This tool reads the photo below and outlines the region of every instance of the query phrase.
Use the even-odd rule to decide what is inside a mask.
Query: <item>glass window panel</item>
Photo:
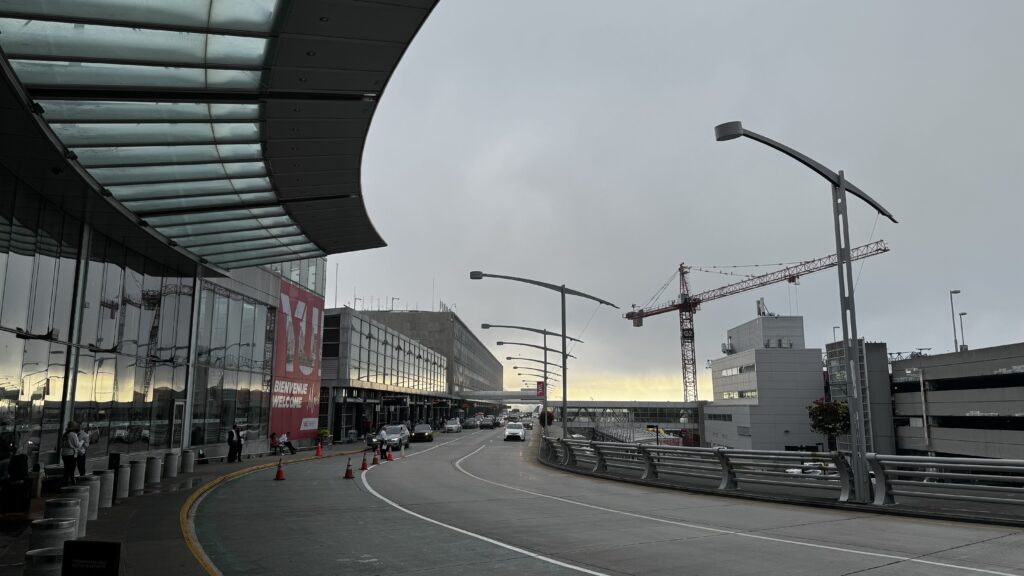
[[[219,443],[226,440],[227,431],[228,427],[222,428],[220,424],[223,395],[224,373],[223,368],[210,368],[207,383],[206,428],[205,443]]]
[[[101,294],[99,304],[99,330],[96,344],[101,348],[109,349],[118,345],[118,326],[123,306],[122,291],[123,286],[124,246],[112,241],[108,241],[104,264],[102,268],[103,276]]]
[[[0,10],[28,16],[50,15],[71,18],[95,18],[128,22],[149,23],[173,26],[203,27],[207,24],[211,8],[211,0],[177,0],[170,2],[163,0],[35,0],[28,2],[21,0],[0,0]]]
[[[203,106],[209,106],[210,116],[217,120],[258,120],[260,117],[258,104],[224,103],[210,103]],[[258,64],[262,62],[262,57],[261,60]]]
[[[210,354],[210,364],[217,367],[223,367],[227,335],[228,313],[228,296],[221,294],[215,294]]]
[[[196,234],[204,234],[223,231],[227,232],[252,228],[254,222],[250,220],[240,219],[232,221],[223,221],[186,225],[158,227],[159,232],[171,238]],[[287,216],[280,216],[272,219],[259,219],[257,223],[266,226],[290,225],[293,221]]]
[[[258,141],[260,136],[258,123],[237,122],[212,124],[214,136],[217,142],[251,142]],[[226,71],[215,71],[211,70],[210,73],[219,72],[228,72]]]
[[[149,66],[80,62],[21,60],[11,60],[11,64],[22,83],[31,86],[71,86],[156,87],[181,89],[186,88],[201,89],[206,86],[206,71],[202,68],[182,68],[162,66]],[[256,78],[252,88],[258,87],[259,73],[254,73]]]
[[[231,369],[235,369],[239,367],[240,337],[240,333],[242,322],[242,303],[240,297],[233,294],[229,299],[229,304],[227,324],[227,331],[225,357],[225,367]]]
[[[260,144],[248,144],[157,146],[125,146],[82,148],[73,148],[81,164],[86,167],[109,166],[119,166],[137,164],[172,164],[189,162],[216,161],[259,160],[262,156]]]
[[[239,358],[238,363],[240,368],[247,370],[252,370],[254,346],[254,333],[255,311],[256,306],[248,302],[243,302],[242,307],[242,312],[241,329],[239,341]]]
[[[211,351],[211,333],[214,314],[214,309],[213,305],[214,295],[211,290],[204,288],[201,293],[199,319],[197,331],[197,362],[200,364],[209,364]]]
[[[253,178],[212,180],[185,182],[172,182],[153,184],[143,184],[119,186],[110,186],[109,189],[117,200],[125,201],[142,200],[147,198],[180,196],[185,197],[203,196],[221,193],[272,190],[268,177]]]
[[[232,427],[236,422],[236,415],[237,385],[238,373],[234,370],[224,370],[222,389],[222,399],[220,407],[220,423],[223,430]]]
[[[175,350],[174,355],[177,363],[187,363],[189,359],[190,332],[191,328],[194,304],[194,293],[195,279],[191,277],[179,277],[180,288],[179,293],[179,313],[176,325]]]
[[[131,210],[141,212],[181,209],[185,210],[190,209],[208,207],[231,207],[242,204],[273,201],[277,198],[272,191],[263,193],[256,193],[235,195],[235,194],[190,197],[186,199],[149,200],[141,201],[127,201],[123,204]]]
[[[35,268],[32,280],[32,293],[26,329],[33,334],[46,334],[51,328],[51,318],[54,305],[55,283],[60,250],[59,240],[60,228],[63,219],[60,211],[43,203],[36,241]],[[54,239],[53,234],[58,235]]]
[[[184,247],[225,243],[277,237],[287,237],[301,235],[301,230],[296,226],[286,226],[286,227],[224,233],[216,235],[185,237],[178,240],[179,244]]]
[[[40,99],[36,101],[44,108],[44,118],[49,122],[74,121],[121,121],[128,120],[153,121],[210,120],[210,118],[224,120],[255,120],[259,118],[259,106],[255,104],[227,104],[184,102],[78,100],[54,100]]]
[[[140,321],[142,311],[143,259],[137,253],[128,252],[126,260],[121,314],[123,315],[123,321],[119,325],[118,351],[122,354],[133,356],[137,353]]]
[[[180,288],[176,277],[168,276],[163,279],[161,294],[161,313],[158,330],[158,348],[153,352],[159,359],[169,361],[174,359],[174,343],[177,332],[178,311],[178,294]]]
[[[250,162],[252,163],[222,164],[218,163],[204,164],[169,165],[139,167],[93,168],[88,171],[100,184],[111,185],[179,180],[221,179],[228,177],[236,178],[265,176],[265,171],[263,162]]]
[[[243,255],[245,260],[269,257],[280,255],[298,254],[307,251],[316,249],[315,245],[309,244],[294,246],[285,246],[249,251]],[[239,254],[226,254],[208,257],[211,262],[226,262],[242,260]]]
[[[262,64],[267,42],[262,38],[232,36],[114,26],[5,18],[0,18],[0,33],[3,37],[3,47],[6,52],[29,58],[38,57],[78,59],[115,60],[129,59],[135,61],[189,65],[256,66]]]
[[[191,410],[192,429],[190,433],[190,446],[196,446],[205,444],[206,413],[207,401],[207,385],[209,377],[209,368],[205,366],[197,366],[194,373],[195,375],[190,384],[193,388],[193,400]]]
[[[213,125],[204,123],[150,123],[142,124],[120,123],[105,123],[75,124],[51,123],[50,126],[65,145],[70,146],[83,145],[94,146],[127,145],[149,143],[214,143]]]
[[[263,32],[267,32],[271,30],[279,0],[244,0],[240,3],[236,0],[212,0],[210,15],[210,27]]]
[[[280,216],[286,213],[282,207],[268,207],[264,208],[239,209],[205,212],[200,214],[174,215],[152,217],[147,221],[152,225],[157,227],[181,224],[196,224],[207,222],[235,220],[250,220],[250,225],[253,218],[259,219],[259,223],[266,226],[265,220],[269,221],[275,219],[266,217]],[[290,219],[281,223],[291,223]]]
[[[259,88],[262,71],[222,69],[206,69],[206,88],[213,89],[225,89],[254,91]]]
[[[66,214],[64,220],[59,269],[56,281],[56,294],[54,304],[52,326],[54,330],[54,337],[61,341],[68,342],[70,338],[71,311],[76,275],[81,228],[80,221]],[[0,271],[4,266],[0,265]]]
[[[235,252],[242,252],[261,248],[274,247],[285,245],[308,243],[308,239],[302,235],[281,239],[271,238],[206,246],[191,248],[190,251],[196,254],[203,256],[220,253]]]
[[[22,190],[15,199],[13,207],[13,217],[9,239],[10,245],[4,282],[2,309],[0,313],[0,322],[4,327],[25,329],[32,288],[33,267],[36,249],[36,232],[38,228],[40,209],[39,196],[27,190]],[[11,192],[4,190],[5,196]]]
[[[163,267],[154,261],[146,260],[141,297],[141,305],[140,324],[137,354],[140,358],[146,358],[150,356],[158,357],[157,342],[155,338],[159,330],[161,306],[162,301],[161,294],[162,278],[164,271]]]

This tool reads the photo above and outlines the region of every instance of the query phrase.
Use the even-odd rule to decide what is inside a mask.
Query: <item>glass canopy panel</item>
[[[210,27],[252,32],[267,32],[271,29],[279,0],[180,0],[0,0],[0,10],[25,16],[57,16],[70,19],[91,19],[120,22],[128,24],[148,24],[172,27],[176,26],[201,28]]]
[[[206,88],[213,89],[244,90],[253,91],[258,89],[260,82],[262,71],[246,70],[216,69],[206,69]]]
[[[251,162],[224,165],[219,163],[203,164],[169,165],[141,167],[104,168],[93,168],[89,170],[90,174],[101,184],[107,185],[130,184],[179,180],[194,180],[253,177],[266,176],[263,162]]]
[[[282,246],[287,246],[303,244],[308,244],[309,240],[303,234],[291,237],[283,238],[271,238],[254,240],[239,242],[234,242],[190,248],[190,251],[201,256],[206,256],[214,254],[235,253],[243,251]]]
[[[113,123],[67,124],[54,122],[49,125],[66,146],[107,146],[153,144],[198,144],[223,142],[227,140],[233,143],[254,143],[259,141],[259,129],[256,123],[228,124],[183,123]]]
[[[218,263],[219,266],[230,269],[256,266],[278,262],[301,260],[309,258],[317,258],[326,256],[325,252],[319,250],[298,254],[289,254],[271,257],[251,259],[247,258]]]
[[[264,177],[261,178],[248,178],[232,180],[225,179],[183,182],[173,182],[116,186],[107,187],[116,199],[123,201],[136,200],[143,200],[147,198],[181,198],[238,192],[265,191],[272,190],[269,179]]]
[[[167,122],[182,121],[237,120],[259,120],[259,104],[220,104],[173,102],[151,102],[76,100],[51,100],[41,99],[36,101],[44,108],[44,118],[49,122],[84,122],[163,121]]]
[[[147,218],[147,222],[156,227],[184,224],[195,224],[209,222],[223,223],[224,221],[239,220],[248,221],[242,223],[252,227],[254,218],[258,218],[261,225],[268,226],[293,223],[285,214],[284,207],[276,206],[271,207],[214,211],[192,214],[164,216]],[[271,222],[272,218],[284,216],[285,221]],[[264,218],[269,223],[263,223]],[[238,230],[243,228],[234,228]]]
[[[211,234],[200,236],[191,236],[182,238],[178,243],[184,247],[194,247],[244,241],[301,235],[302,231],[296,226],[284,226],[275,228],[263,229],[264,228],[249,230]]]
[[[0,44],[11,57],[38,58],[50,59],[118,61],[129,60],[143,63],[203,66],[235,66],[242,67],[261,66],[265,55],[266,39],[249,37],[220,35],[51,21],[0,18]]]
[[[205,70],[201,68],[184,68],[58,61],[11,60],[11,64],[22,83],[29,86],[50,86],[67,87],[71,86],[96,87],[198,89],[205,88]]]
[[[254,144],[155,146],[120,146],[85,148],[71,148],[77,155],[80,163],[85,167],[135,165],[142,164],[170,164],[192,162],[202,162],[260,160],[262,153],[260,144]]]
[[[234,208],[247,203],[270,202],[276,199],[272,192],[244,194],[226,194],[206,196],[195,196],[187,198],[174,198],[155,200],[145,200],[123,201],[124,206],[133,211],[143,215],[148,212],[161,212],[169,210],[192,210],[202,208]]]
[[[210,256],[208,259],[212,262],[216,263],[223,262],[228,262],[242,258],[247,259],[252,259],[284,255],[298,254],[318,250],[317,246],[311,243],[306,243],[293,246],[283,246],[249,251],[244,254],[235,253]]]
[[[239,219],[214,222],[204,222],[191,224],[169,225],[156,227],[159,232],[171,238],[175,238],[214,233],[239,231],[253,229],[253,222],[245,220],[243,215]],[[280,216],[261,220],[277,222],[273,224],[261,224],[265,226],[279,225],[284,226],[294,224],[289,216]],[[150,217],[148,221],[168,217]]]

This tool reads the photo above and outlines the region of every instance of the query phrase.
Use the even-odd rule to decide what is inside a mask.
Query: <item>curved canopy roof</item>
[[[216,268],[229,269],[385,246],[365,211],[360,184],[361,153],[377,101],[409,43],[437,2],[429,0],[0,0],[0,42],[2,70],[29,101],[41,127],[97,195],[122,215],[182,256]]]

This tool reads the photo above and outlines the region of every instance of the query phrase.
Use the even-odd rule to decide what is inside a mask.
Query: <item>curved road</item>
[[[1024,534],[1018,529],[794,506],[692,494],[586,477],[549,468],[534,461],[535,443],[502,442],[502,430],[480,430],[439,436],[433,444],[414,445],[404,458],[360,473],[355,459],[356,480],[343,480],[344,459],[332,458],[288,467],[286,482],[272,482],[273,470],[264,470],[233,481],[208,494],[196,509],[196,534],[210,560],[225,574],[403,574],[461,576],[478,570],[543,574],[581,574],[848,575],[1024,575]]]

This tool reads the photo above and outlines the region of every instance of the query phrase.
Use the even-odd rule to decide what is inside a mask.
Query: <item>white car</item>
[[[457,418],[452,418],[446,422],[445,427],[445,432],[461,432],[462,428],[461,424]]]
[[[514,439],[522,441],[525,441],[526,437],[526,433],[522,424],[517,422],[511,422],[506,425],[504,435],[504,440]]]

